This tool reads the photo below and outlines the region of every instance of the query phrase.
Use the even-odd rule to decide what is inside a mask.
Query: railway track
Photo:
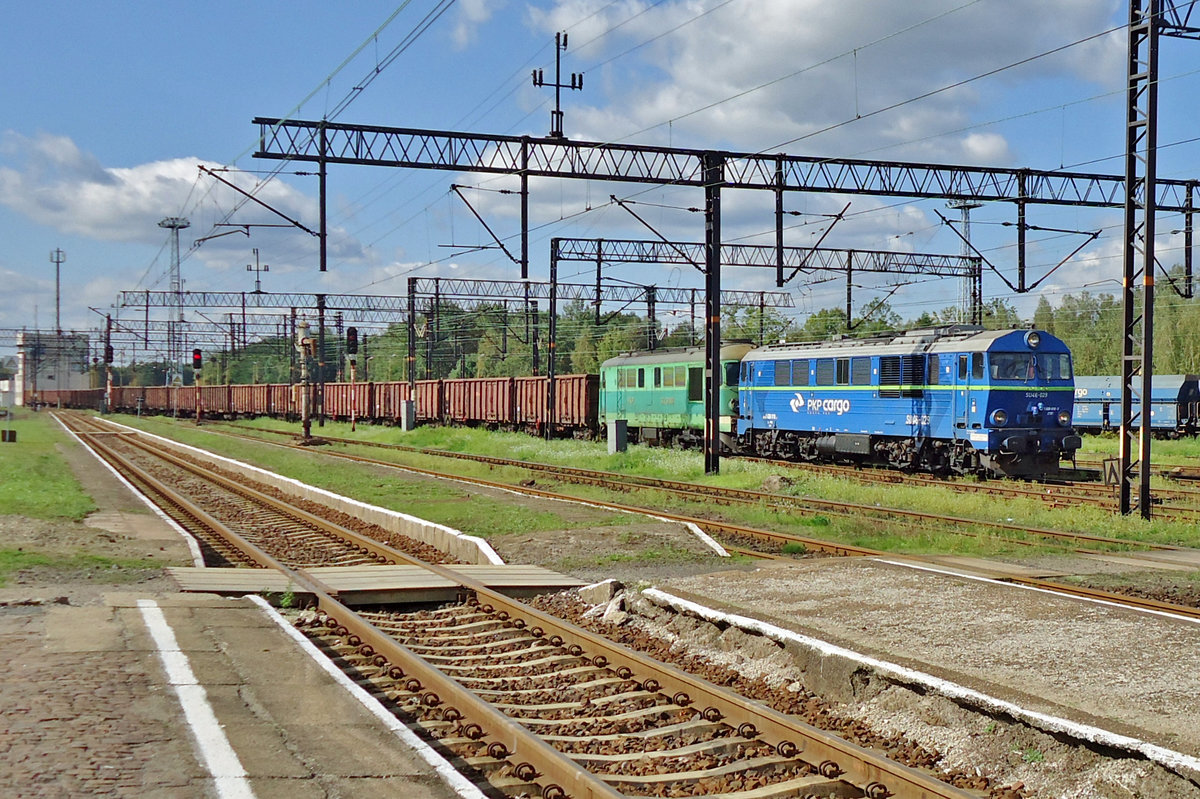
[[[315,611],[304,613],[298,626],[359,680],[406,718],[418,722],[465,763],[476,778],[507,794],[552,797],[680,796],[696,795],[759,798],[779,796],[939,797],[1020,796],[968,774],[949,774],[950,782],[842,738],[496,592],[439,564],[429,563],[320,516],[153,444],[145,436],[101,430],[107,425],[72,414],[59,416],[112,464],[163,503],[167,512],[220,548],[222,560],[282,571],[298,592],[312,597]],[[353,561],[410,563],[457,583],[465,601],[436,610],[350,610],[305,569],[309,564]],[[258,523],[258,514],[278,513],[283,527],[272,534]],[[195,484],[200,478],[220,488],[214,493]],[[187,478],[175,479],[165,472],[184,469]],[[250,511],[241,502],[258,502],[263,509]],[[919,747],[900,745],[898,751],[919,752]],[[164,466],[150,466],[149,458],[161,458]]]
[[[1100,484],[1068,481],[1027,484],[1010,481],[992,481],[978,482],[946,479],[891,470],[820,464],[806,464],[748,457],[740,459],[782,469],[794,469],[810,474],[838,477],[871,484],[932,486],[960,493],[989,495],[1008,498],[1027,498],[1040,500],[1051,507],[1069,507],[1085,504],[1115,510],[1117,506],[1113,487]],[[456,458],[533,470],[565,470],[565,467],[434,449],[323,436],[321,440],[333,443],[383,448],[434,456]],[[1200,521],[1200,490],[1184,489],[1154,489],[1155,513],[1166,520],[1190,522]],[[292,432],[278,429],[237,425],[237,429],[292,437]]]
[[[664,511],[660,508],[634,505],[589,498],[586,502],[610,509],[645,514],[697,526],[726,543],[730,551],[754,557],[775,558],[789,545],[798,545],[801,550],[844,556],[863,556],[906,561],[944,568],[936,559],[910,555],[899,556],[882,550]],[[1200,608],[1124,593],[1112,592],[976,566],[968,570],[981,577],[1096,601],[1190,618],[1200,618]],[[529,486],[485,480],[324,449],[320,455],[390,468],[543,498],[572,501],[579,501],[578,497]],[[1177,552],[1190,550],[1176,546],[1123,540],[1066,531],[1031,529],[1015,525],[998,525],[1003,528],[1069,542],[1068,550],[1088,554],[1100,554],[1098,550],[1082,547],[1083,543],[1104,544],[1148,551]],[[530,466],[527,462],[393,445],[337,440],[353,444],[415,452],[524,468]],[[627,476],[600,472],[603,478],[588,477],[586,482],[626,493],[647,486],[655,491],[674,492],[668,482],[639,477],[605,487],[604,482],[609,476],[622,479]],[[945,521],[944,517],[916,512],[891,510],[851,504],[841,515],[858,518],[864,512],[910,515],[916,519],[929,518]],[[723,490],[700,485],[701,492],[689,493],[694,484],[681,483],[679,491],[687,498],[711,502],[712,492]],[[782,506],[795,513],[823,512],[804,507],[805,498],[783,497],[790,504]],[[740,501],[755,505],[779,495],[743,491]],[[271,442],[254,437],[223,433],[250,440],[307,451],[311,448]],[[961,535],[996,537],[993,532],[956,530]],[[1037,542],[1016,538],[1011,543],[1036,546]],[[965,523],[986,526],[991,524],[965,519]],[[543,469],[553,471],[559,467],[538,463]]]
[[[988,537],[1021,546],[1041,546],[1046,541],[1060,542],[1073,551],[1093,554],[1099,551],[1087,547],[1095,545],[1143,550],[1180,551],[1183,547],[1127,540],[1084,533],[941,515],[909,510],[716,486],[456,452],[338,438],[322,438],[327,442],[376,448],[519,469],[544,474],[562,482],[589,485],[625,494],[646,489],[705,504],[752,505],[812,516],[819,515],[858,519],[869,518],[908,525],[919,532],[934,531],[969,537]],[[696,524],[713,533],[769,544],[776,548],[792,543],[833,554],[883,554],[876,550],[835,543],[815,538],[728,525],[709,519],[665,513],[657,509],[596,501],[606,507],[658,515]],[[529,487],[476,479],[348,453],[325,450],[324,455],[375,465],[396,467],[436,477],[450,476],[481,485],[551,498],[579,500],[575,497]]]

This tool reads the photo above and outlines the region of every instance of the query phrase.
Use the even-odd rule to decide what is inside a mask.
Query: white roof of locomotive
[[[747,354],[744,359],[750,361],[799,358],[877,355],[906,355],[910,354],[988,350],[996,340],[1013,332],[1013,329],[987,330],[971,326],[953,326],[948,328],[923,328],[892,336],[805,343],[781,344],[758,348]]]

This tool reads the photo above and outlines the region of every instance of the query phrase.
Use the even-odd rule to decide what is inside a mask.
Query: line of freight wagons
[[[547,376],[417,380],[413,391],[407,382],[326,383],[324,387],[324,412],[327,419],[340,420],[356,419],[400,425],[403,403],[413,398],[417,423],[445,423],[544,433],[547,416]],[[194,416],[198,400],[202,418],[222,418],[266,416],[299,419],[303,386],[285,384],[116,387],[112,388],[111,411]],[[598,428],[598,375],[556,375],[554,429],[555,435],[590,434]],[[39,392],[39,401],[51,406],[99,409],[104,399],[104,389]],[[316,385],[308,386],[315,397]]]
[[[544,433],[546,399],[546,376],[416,381],[415,398],[416,422],[473,425]],[[113,411],[195,415],[197,395],[201,401],[202,415],[208,418],[270,416],[299,419],[301,386],[284,384],[199,386],[173,387],[113,387]],[[408,382],[382,382],[325,384],[325,412],[328,419],[349,420],[352,410],[358,419],[399,425],[402,402],[411,398]],[[1151,426],[1157,435],[1173,437],[1196,435],[1200,428],[1200,379],[1195,375],[1155,375],[1151,409]],[[1120,427],[1120,378],[1116,376],[1076,376],[1075,375],[1073,427],[1084,432],[1106,432]],[[555,435],[593,435],[598,429],[598,375],[556,376]],[[104,389],[40,391],[37,400],[51,406],[98,409],[103,401]],[[27,406],[35,398],[26,397]]]

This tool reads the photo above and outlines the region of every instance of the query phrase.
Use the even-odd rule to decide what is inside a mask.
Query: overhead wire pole
[[[1119,449],[1120,473],[1119,502],[1121,514],[1129,514],[1136,510],[1145,519],[1150,519],[1150,489],[1149,478],[1151,433],[1149,424],[1153,367],[1152,325],[1153,319],[1155,202],[1158,66],[1158,42],[1161,8],[1159,0],[1130,0],[1125,173],[1128,188],[1125,203],[1125,236],[1123,262],[1123,306],[1121,423]],[[1136,285],[1140,277],[1142,286],[1142,305],[1140,318],[1137,312]],[[1141,401],[1135,412],[1132,400],[1135,391],[1139,393]],[[1138,485],[1136,500],[1133,495],[1135,474]]]
[[[1125,237],[1123,257],[1123,306],[1121,423],[1119,449],[1119,508],[1123,516],[1137,511],[1143,519],[1151,518],[1150,465],[1151,448],[1150,411],[1153,380],[1153,323],[1154,319],[1155,217],[1159,206],[1157,170],[1157,125],[1160,34],[1185,38],[1200,38],[1200,29],[1189,24],[1195,0],[1175,4],[1172,0],[1130,0],[1127,63],[1127,100],[1125,174]],[[1186,182],[1185,225],[1191,228],[1192,182]],[[1133,412],[1133,394],[1141,394],[1138,412]],[[1141,309],[1138,313],[1138,282],[1141,286]],[[1136,499],[1132,486],[1137,481]],[[1185,293],[1191,293],[1190,281]]]
[[[547,421],[545,436],[547,440],[551,439],[556,421],[556,375],[557,325],[556,321],[558,293],[557,278],[558,274],[557,239],[552,239],[549,263],[549,317],[547,370],[546,411],[544,415]]]
[[[721,190],[724,180],[725,159],[721,154],[709,152],[705,154],[703,161],[703,177],[705,197],[705,288],[706,326],[705,330],[706,370],[706,434],[704,438],[704,462],[706,475],[719,473],[720,426],[721,346],[720,334],[721,250]]]

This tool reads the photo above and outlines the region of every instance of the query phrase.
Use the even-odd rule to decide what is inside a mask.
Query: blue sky
[[[363,167],[330,168],[330,272],[318,274],[314,240],[298,230],[259,229],[190,247],[234,206],[238,195],[199,175],[196,164],[233,165],[248,172],[230,178],[247,187],[276,164],[251,159],[258,115],[317,119],[329,112],[438,6],[437,0],[415,0],[401,7],[363,2],[229,3],[18,4],[7,10],[0,38],[3,114],[0,118],[0,276],[7,288],[0,327],[34,326],[53,327],[53,248],[63,248],[63,327],[92,328],[120,290],[165,289],[168,258],[159,218],[184,214],[193,224],[183,235],[186,289],[252,290],[252,247],[271,268],[264,290],[403,294],[408,275],[513,279],[517,269],[496,249],[457,254],[491,239],[448,186],[461,183],[490,226],[516,246],[518,204],[501,178]],[[573,138],[836,156],[1121,172],[1125,31],[1126,5],[1110,0],[911,0],[902,4],[883,0],[616,0],[457,0],[369,84],[337,119],[343,122],[542,136],[549,129],[550,92],[529,85],[533,67],[552,75],[554,30],[570,31],[563,69],[586,72],[586,91],[563,93],[567,135]],[[534,180],[531,276],[545,280],[549,236],[647,237],[648,233],[607,197],[637,197],[640,213],[670,237],[698,241],[703,235],[699,191]],[[943,203],[857,198],[825,245],[957,254],[960,243],[936,218]],[[1043,284],[1052,302],[1071,291],[1116,289],[1121,241],[1120,211],[1034,208],[1030,224],[1105,233]],[[1169,39],[1163,43],[1160,143],[1190,139],[1198,78],[1192,74],[1200,44]],[[773,200],[767,193],[726,192],[725,240],[772,243]],[[1010,279],[1014,270],[1013,208],[999,203],[973,212],[975,242]],[[285,174],[259,195],[312,228],[317,226],[316,179]],[[847,198],[794,194],[790,246],[812,242]],[[958,287],[943,280],[899,289],[890,302],[905,317],[954,303]],[[1078,235],[1030,232],[1030,258],[1035,278],[1081,243]],[[843,303],[844,286],[836,281],[789,287],[799,315]],[[694,272],[641,267],[612,271],[613,278],[687,287],[702,285]],[[1196,143],[1163,149],[1160,176],[1196,178]],[[773,289],[767,272],[726,271],[727,286]],[[886,279],[861,278],[855,305],[884,295]],[[1164,263],[1178,262],[1181,237],[1165,232],[1158,242]],[[235,223],[277,221],[247,206],[233,213]],[[987,278],[985,297],[1010,296],[997,278]],[[1038,294],[1011,299],[1030,313]],[[1181,227],[1181,219],[1163,216],[1161,231]]]

